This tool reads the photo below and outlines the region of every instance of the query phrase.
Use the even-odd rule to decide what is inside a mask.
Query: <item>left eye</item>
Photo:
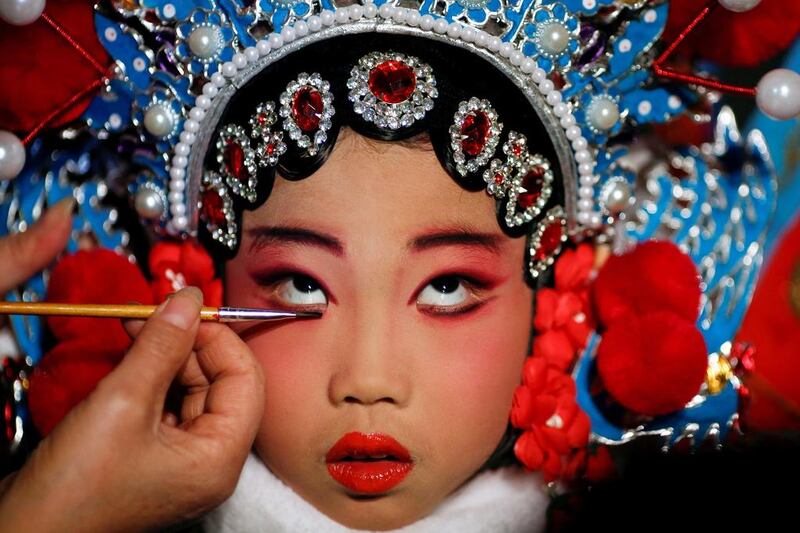
[[[441,276],[431,281],[419,295],[418,303],[423,305],[444,306],[450,306],[457,305],[464,302],[469,295],[460,278],[456,276]]]
[[[278,284],[275,290],[279,298],[292,305],[327,305],[327,298],[323,290],[315,280],[311,277],[299,274],[296,274],[286,277]]]

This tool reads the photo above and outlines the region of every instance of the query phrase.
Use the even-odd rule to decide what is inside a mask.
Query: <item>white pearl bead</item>
[[[269,37],[269,43],[272,50],[280,48],[283,44],[283,39],[280,34],[272,33]]]
[[[177,155],[184,156],[188,156],[191,150],[190,146],[184,143],[177,143],[174,148],[174,153]]]
[[[461,36],[462,28],[460,24],[456,23],[449,23],[447,30],[447,35],[452,38],[457,40]]]
[[[566,50],[570,37],[569,32],[563,24],[554,21],[547,24],[539,30],[541,35],[540,42],[541,48],[546,52],[553,55],[559,55]]]
[[[446,34],[449,24],[445,19],[437,19],[434,23],[433,27],[433,31],[438,34]]]
[[[577,206],[578,204],[578,209],[582,211],[589,211],[591,210],[593,205],[593,201],[591,199],[587,198],[583,198],[578,201]]]
[[[566,129],[576,124],[576,120],[573,114],[568,114],[566,115],[565,115],[560,119],[560,123],[562,127]]]
[[[761,0],[718,0],[720,5],[731,11],[738,12],[745,12],[750,10],[760,4]]]
[[[171,188],[174,188],[174,183],[178,182],[183,183],[183,179],[185,176],[185,170],[181,168],[170,168],[170,176],[173,180],[171,183]]]
[[[475,44],[481,47],[487,47],[488,42],[489,38],[488,34],[481,30],[476,30]]]
[[[515,66],[520,66],[522,62],[524,57],[522,53],[516,50],[514,50],[509,57],[510,62]]]
[[[570,127],[566,129],[566,134],[567,138],[571,141],[576,139],[582,135],[581,129],[577,126],[570,126]]]
[[[150,187],[140,187],[135,196],[134,201],[134,206],[138,214],[143,218],[153,220],[161,218],[164,213],[165,207],[160,194],[155,190]]]
[[[213,98],[219,93],[219,88],[213,83],[207,83],[203,85],[202,94],[209,98]]]
[[[588,111],[588,120],[592,126],[599,130],[606,131],[612,129],[618,121],[620,117],[620,112],[617,103],[606,98],[601,97],[597,97],[589,104]]]
[[[172,112],[163,104],[154,104],[147,109],[144,114],[144,128],[152,135],[159,138],[163,138],[169,135],[173,131],[175,124]]]
[[[389,3],[383,3],[378,10],[378,14],[381,18],[385,19],[389,19],[391,16],[392,12],[392,8],[393,6]]]
[[[206,112],[202,108],[198,107],[193,107],[189,112],[189,117],[193,120],[200,122],[204,119]]]
[[[220,72],[215,72],[211,77],[211,81],[218,89],[225,86],[227,82],[224,75]]]
[[[245,49],[244,54],[248,62],[254,62],[259,59],[260,55],[257,48],[253,47],[249,47]]]
[[[364,6],[364,13],[365,17],[369,19],[373,19],[377,16],[378,10],[377,6],[373,3],[370,2]]]
[[[280,33],[284,43],[288,43],[294,41],[296,38],[296,33],[295,29],[291,26],[285,26]]]
[[[495,52],[499,52],[502,42],[500,38],[496,36],[490,36],[487,42],[487,46],[490,51]]]
[[[584,226],[588,224],[590,219],[590,214],[587,212],[583,211],[579,211],[577,215],[577,219],[579,224],[584,225]]]
[[[520,67],[523,72],[527,74],[531,74],[536,66],[536,62],[531,59],[526,57],[523,60]]]
[[[174,156],[171,163],[172,167],[183,169],[187,167],[188,163],[188,159],[184,156]]]
[[[206,110],[210,108],[212,102],[210,98],[209,97],[204,95],[201,95],[197,97],[196,102],[197,107],[201,109]]]
[[[403,25],[406,21],[407,17],[407,10],[403,8],[395,7],[395,8],[392,14],[392,20]]]
[[[582,177],[585,176],[590,178],[592,183],[594,180],[594,162],[586,162],[588,163],[583,163],[578,166],[579,173]]]
[[[431,15],[422,15],[420,23],[420,28],[426,31],[431,31],[435,23],[435,18]]]
[[[508,42],[503,42],[500,46],[499,51],[500,55],[504,57],[509,58],[511,54],[514,50],[514,48],[512,44]]]
[[[597,228],[601,226],[602,224],[602,220],[599,213],[592,213],[590,216],[589,222],[589,226],[592,228]]]
[[[258,51],[260,56],[264,56],[268,55],[271,49],[268,39],[260,39],[256,44],[256,48]]]
[[[176,191],[174,190],[169,193],[168,198],[169,202],[172,203],[179,203],[183,201],[184,197],[184,195],[182,191]]]
[[[209,59],[215,56],[219,51],[222,45],[220,29],[214,26],[203,25],[198,27],[191,32],[187,40],[188,47],[194,55],[202,59]]]
[[[314,33],[321,30],[322,24],[320,17],[317,15],[312,15],[306,21],[308,25],[310,32]]]
[[[336,10],[334,14],[334,18],[337,23],[342,24],[348,22],[350,17],[348,9],[340,9],[342,8]]]
[[[774,119],[785,120],[792,118],[800,114],[800,74],[788,69],[776,69],[767,73],[758,84],[756,91],[756,98],[758,106],[763,112]]]
[[[562,117],[567,114],[570,110],[568,105],[563,102],[559,102],[553,106],[553,112],[556,117]],[[551,93],[554,94],[556,93]]]
[[[237,72],[237,67],[233,62],[229,61],[222,64],[221,72],[224,76],[229,78],[235,76]]]
[[[180,231],[185,229],[188,225],[188,221],[187,217],[183,216],[177,216],[172,221],[172,225],[176,230]]]
[[[422,17],[418,11],[414,10],[410,10],[406,17],[406,22],[409,26],[414,27],[418,27],[421,23]]]
[[[575,153],[575,158],[576,162],[581,163],[586,163],[592,161],[592,154],[587,150],[580,150]]]
[[[572,146],[575,151],[579,151],[586,150],[588,147],[588,142],[585,137],[580,137],[572,141]]]
[[[364,17],[364,8],[358,4],[350,5],[349,12],[350,20],[357,21]]]
[[[303,37],[309,34],[309,26],[304,20],[300,20],[295,23],[294,27],[296,32],[297,37]],[[361,7],[359,6],[352,6],[355,7]]]
[[[539,89],[542,94],[546,96],[556,88],[554,84],[550,79],[546,79],[539,84]]]
[[[184,179],[172,179],[169,184],[170,190],[179,191],[185,191],[186,183]],[[170,172],[175,171],[186,172],[182,169],[171,169]]]
[[[584,198],[589,198],[593,197],[594,193],[594,189],[590,186],[581,186],[578,191],[579,197]]]
[[[532,80],[537,84],[541,83],[545,80],[547,76],[545,71],[539,67],[535,67],[531,75]]]
[[[323,26],[332,26],[335,20],[335,14],[330,10],[323,10],[320,14],[320,19]]]
[[[9,180],[14,178],[20,173],[24,166],[26,158],[26,154],[25,147],[17,136],[8,131],[0,130],[0,180]]]
[[[560,92],[554,90],[547,95],[546,100],[551,106],[554,106],[562,101],[562,96]]]
[[[593,187],[595,181],[593,175],[581,175],[579,179],[579,185],[582,187]]]
[[[200,127],[199,122],[196,121],[192,119],[191,119],[184,121],[184,129],[187,131],[191,132],[196,133],[199,131]]]
[[[10,24],[18,26],[23,26],[31,23],[37,20],[41,15],[45,7],[45,0],[0,0],[0,18]]]
[[[460,38],[465,42],[469,43],[474,42],[476,34],[475,30],[468,26],[463,26]]]
[[[625,210],[629,204],[631,191],[629,183],[624,180],[616,180],[607,189],[603,191],[604,195],[603,201],[605,205],[612,214],[617,214]]]
[[[196,139],[196,134],[191,132],[185,131],[184,131],[180,133],[179,138],[180,142],[190,145],[194,143]]]
[[[186,211],[185,206],[181,203],[173,203],[170,207],[170,211],[173,216],[179,216],[184,215]],[[181,202],[182,200],[182,194],[181,196]],[[169,194],[172,195],[172,193]]]

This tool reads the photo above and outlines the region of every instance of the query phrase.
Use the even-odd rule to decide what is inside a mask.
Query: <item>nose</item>
[[[410,369],[408,357],[403,352],[402,334],[394,317],[389,312],[377,313],[363,308],[342,334],[342,342],[336,344],[336,363],[330,379],[329,390],[330,401],[335,405],[358,404],[367,406],[377,404],[393,404],[399,406],[407,404],[411,391]]]

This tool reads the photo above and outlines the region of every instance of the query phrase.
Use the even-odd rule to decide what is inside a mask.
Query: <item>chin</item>
[[[395,494],[373,497],[362,497],[340,494],[335,497],[327,498],[323,505],[317,508],[329,517],[344,526],[353,529],[359,529],[377,531],[395,530],[411,524],[425,517],[432,511],[432,507],[421,507],[414,505],[401,495]]]

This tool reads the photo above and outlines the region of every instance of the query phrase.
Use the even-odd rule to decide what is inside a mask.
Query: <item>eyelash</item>
[[[459,307],[450,306],[424,305],[427,314],[434,316],[445,317],[464,315],[478,308],[485,303],[486,299],[483,293],[490,285],[469,275],[453,272],[446,272],[438,275],[428,280],[416,296],[417,300],[421,292],[433,282],[441,278],[456,278],[459,282],[464,283],[472,301]],[[309,278],[327,295],[328,291],[323,284],[318,281],[311,275],[297,271],[285,270],[255,277],[258,285],[268,289],[271,295],[275,292],[282,282],[297,276]],[[327,304],[293,305],[282,301],[280,305],[292,310],[318,310],[323,311]]]

